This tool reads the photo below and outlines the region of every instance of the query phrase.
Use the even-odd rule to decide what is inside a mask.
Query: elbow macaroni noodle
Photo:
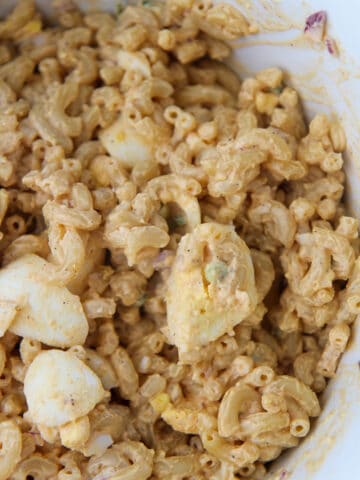
[[[208,480],[263,479],[267,465],[286,449],[295,447],[311,428],[311,418],[320,415],[319,395],[334,374],[351,336],[351,325],[360,311],[360,267],[357,220],[346,215],[342,201],[345,179],[342,169],[346,138],[340,123],[319,114],[306,126],[297,92],[284,84],[284,73],[276,67],[263,70],[254,77],[240,80],[222,61],[232,53],[228,41],[257,31],[233,6],[208,0],[171,0],[133,4],[114,15],[103,12],[82,13],[71,0],[53,0],[58,26],[46,26],[33,0],[18,0],[17,6],[0,24],[0,425],[0,480],[69,480]]]

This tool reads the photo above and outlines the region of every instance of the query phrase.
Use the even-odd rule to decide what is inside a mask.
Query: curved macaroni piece
[[[347,216],[340,216],[338,225],[336,229],[336,232],[344,237],[350,239],[348,240],[353,240],[358,238],[359,236],[359,221],[358,219]]]
[[[299,438],[294,436],[289,432],[289,428],[272,432],[265,432],[258,435],[252,437],[252,442],[257,445],[260,451],[265,447],[272,446],[270,447],[293,448],[299,444]]]
[[[254,311],[244,320],[244,325],[251,326],[255,326],[253,327],[260,325],[268,309],[265,307],[264,303],[259,303],[256,307]]]
[[[21,360],[25,366],[28,366],[33,360],[41,351],[42,350],[40,342],[32,340],[27,338],[23,338],[20,344],[19,351]]]
[[[118,347],[111,356],[110,360],[115,372],[119,386],[121,394],[124,398],[128,399],[132,397],[137,391],[139,386],[139,381],[138,374],[134,367],[133,363],[126,350],[122,347]]]
[[[228,462],[238,468],[242,467],[248,464],[254,463],[259,458],[259,448],[254,444],[247,441],[238,446],[224,440],[214,431],[209,430],[201,434],[201,439],[205,449],[217,458],[225,462]]]
[[[91,40],[91,31],[89,28],[81,27],[74,27],[76,28],[71,28],[65,31],[61,38],[60,38],[58,43],[58,47],[62,50],[66,48],[78,49],[82,46],[90,44]]]
[[[56,462],[49,459],[38,454],[34,454],[22,461],[18,466],[11,477],[12,480],[26,480],[30,477],[36,478],[36,480],[47,480],[50,478],[54,478],[59,470],[59,466]]]
[[[32,19],[35,13],[35,3],[31,0],[20,0],[14,9],[4,21],[0,22],[0,39],[7,39],[11,38]]]
[[[218,428],[219,434],[223,437],[230,437],[238,434],[240,426],[239,421],[240,414],[242,415],[254,410],[254,409],[260,409],[261,395],[253,388],[243,382],[239,382],[234,386],[227,390],[221,401],[218,414]]]
[[[283,204],[275,200],[265,200],[262,198],[257,198],[253,196],[253,201],[248,213],[249,219],[254,223],[263,223],[265,231],[273,238],[278,241],[287,248],[291,247],[295,239],[296,229],[296,222],[292,212]]]
[[[137,263],[138,257],[144,248],[164,248],[168,243],[170,238],[167,232],[157,226],[151,225],[147,225],[133,213],[119,205],[108,215],[105,227],[105,238],[111,247],[123,248],[130,267]]]
[[[8,480],[16,467],[21,458],[22,444],[22,438],[19,426],[12,420],[5,420],[0,422],[0,480]]]
[[[243,150],[238,148],[236,141],[223,144],[217,145],[216,148],[209,148],[201,152],[200,159],[200,163],[208,177],[208,189],[210,194],[215,197],[230,196],[246,191],[246,187],[260,174],[260,165],[266,161],[266,155],[263,151]]]
[[[135,265],[138,254],[143,250],[150,247],[155,248],[163,248],[168,244],[169,240],[169,235],[165,231],[158,227],[154,226],[145,226],[143,227],[133,227],[128,235],[128,241],[125,247],[125,254],[128,258],[129,266]]]
[[[161,458],[163,457],[159,457],[155,459],[153,473],[158,477],[164,479],[175,477],[182,477],[187,476],[194,475],[199,472],[202,468],[201,462],[201,454],[195,453],[196,454],[180,455],[172,456]]]
[[[30,118],[31,122],[42,138],[53,145],[60,144],[64,149],[66,153],[70,153],[73,148],[73,143],[70,137],[76,137],[81,133],[82,125],[81,117],[71,117],[64,112],[72,101],[76,99],[78,95],[78,83],[68,81],[65,85],[54,84],[49,87],[47,93],[48,101],[37,102],[30,112]]]
[[[274,370],[270,366],[265,364],[267,362],[266,354],[268,350],[271,358],[273,352],[267,345],[259,343],[260,344],[256,344],[257,349],[253,354],[254,358],[261,357],[261,353],[263,353],[263,358],[261,360],[264,364],[256,367],[244,377],[244,382],[254,387],[263,387],[273,381],[275,374]],[[259,364],[259,361],[255,362]],[[272,363],[271,361],[268,363]]]
[[[5,189],[0,189],[0,225],[1,225],[3,221],[7,211],[9,204],[9,194],[7,190]]]
[[[73,69],[66,79],[70,82],[82,85],[92,84],[98,78],[98,65],[96,61],[96,52],[91,47],[83,46],[78,49],[67,48],[59,49],[58,56],[60,63],[68,70]]]
[[[189,134],[195,130],[197,126],[197,122],[194,116],[190,113],[185,111],[174,105],[171,105],[165,109],[164,113],[164,117],[167,122],[172,125],[173,125],[174,131],[170,142],[174,145],[178,144],[182,140]],[[184,146],[191,147],[185,143]]]
[[[238,148],[243,150],[257,148],[267,155],[267,161],[265,161],[264,166],[267,169],[276,177],[280,180],[297,180],[305,176],[307,171],[301,162],[294,160],[292,150],[285,140],[276,131],[269,129],[254,128],[238,137],[236,144]]]
[[[320,413],[320,407],[318,399],[315,393],[306,385],[294,377],[283,375],[278,377],[268,385],[264,387],[263,393],[275,393],[281,395],[287,395],[294,399],[305,411],[309,416],[314,417],[318,416]]]
[[[111,364],[107,358],[100,355],[95,351],[89,348],[85,348],[85,354],[84,361],[96,374],[100,379],[105,390],[111,390],[111,389],[119,386],[119,383],[115,373],[114,369]]]
[[[5,368],[7,358],[6,353],[4,346],[0,343],[0,377],[3,375]]]
[[[214,106],[221,105],[233,106],[235,102],[233,96],[225,89],[217,85],[188,85],[176,91],[175,96],[176,103],[182,108],[190,107],[190,106],[198,104],[205,104]]]
[[[43,256],[47,256],[49,252],[48,242],[47,241],[46,236],[42,236],[28,235],[26,234],[16,238],[6,249],[4,253],[3,260],[3,266],[7,265],[13,261],[27,254],[35,254]]]
[[[192,8],[192,12],[196,15],[197,24],[201,31],[207,33],[212,37],[221,40],[231,40],[249,34],[253,29],[241,13],[231,5],[222,3],[212,6],[209,8],[201,8],[200,5],[205,5],[199,2],[199,4],[195,3]]]
[[[80,268],[77,272],[75,277],[66,285],[70,292],[76,295],[81,295],[87,286],[88,277],[90,273],[103,263],[105,255],[105,250],[102,245],[102,239],[95,233],[90,235],[85,244],[86,253],[84,261]]]
[[[268,412],[273,413],[286,412],[287,410],[287,406],[285,397],[269,392],[271,393],[266,393],[262,394],[261,401],[262,407]]]
[[[72,353],[56,350],[47,350],[38,354],[27,370],[24,383],[24,391],[29,410],[30,419],[37,424],[47,427],[58,427],[88,414],[99,402],[105,398],[106,394],[97,375]]]
[[[305,197],[314,204],[318,205],[321,200],[326,199],[340,200],[343,194],[344,188],[343,184],[333,176],[329,176],[304,184]]]
[[[93,480],[100,480],[104,478],[110,478],[114,480],[145,480],[149,478],[152,472],[154,451],[145,447],[143,443],[132,441],[125,441],[114,445],[101,456],[91,458],[88,465],[87,469]]]
[[[270,290],[275,278],[275,270],[270,256],[262,251],[254,249],[251,249],[250,251],[255,273],[255,279],[256,287],[258,295],[258,302],[262,302]]]
[[[266,432],[271,432],[271,433],[284,429],[288,427],[290,423],[289,414],[282,412],[276,413],[262,412],[250,414],[240,420],[240,424],[238,434],[242,438],[252,438],[253,436],[260,435]]]
[[[143,52],[131,52],[119,49],[117,56],[117,62],[119,66],[123,69],[128,71],[128,70],[137,72],[141,74],[145,78],[151,77],[151,71],[150,64],[146,56]]]
[[[3,308],[7,307],[9,322],[7,328],[12,332],[18,335],[40,341],[46,344],[64,348],[84,343],[88,333],[88,323],[78,297],[73,295],[64,287],[50,284],[44,276],[43,272],[49,269],[47,262],[38,256],[29,254],[11,263],[0,271],[0,297],[3,303]],[[12,313],[8,308],[12,306]]]
[[[147,79],[139,86],[131,90],[127,96],[126,101],[139,111],[143,115],[150,115],[154,113],[156,106],[155,99],[164,99],[170,97],[174,90],[171,84],[164,80],[155,77]],[[133,55],[128,53],[125,55]]]
[[[341,354],[345,351],[350,335],[350,327],[345,323],[341,323],[332,327],[329,332],[329,336],[327,342],[316,367],[316,371],[325,377],[334,377]]]
[[[118,159],[105,155],[96,155],[91,161],[89,167],[92,174],[95,180],[99,187],[120,187],[127,183],[127,174],[123,167]]]
[[[259,447],[260,453],[260,455],[258,461],[266,463],[276,459],[281,453],[282,452],[282,448],[278,446],[274,446],[262,445]]]
[[[246,245],[236,233],[233,227],[214,223],[209,223],[197,226],[192,233],[185,236],[181,239],[171,273],[167,295],[167,311],[170,342],[175,344],[179,348],[180,359],[188,352],[198,349],[226,333],[232,331],[233,327],[242,321],[255,309],[257,302],[257,294],[255,284],[254,272],[249,250]],[[181,302],[179,296],[180,290],[182,293]]]
[[[287,408],[290,418],[290,432],[293,436],[302,438],[306,436],[310,429],[310,423],[309,418],[307,414],[301,406],[291,397],[287,397],[286,400]]]
[[[174,430],[188,434],[198,434],[203,431],[214,426],[215,420],[212,416],[198,409],[194,409],[170,406],[166,405],[164,410],[161,414],[161,418],[173,428]],[[162,398],[160,393],[156,398]]]
[[[358,258],[354,262],[354,267],[345,289],[339,293],[340,300],[339,304],[339,308],[336,314],[335,323],[339,323],[344,322],[351,324],[355,320],[357,316],[360,312],[360,259]]]
[[[63,148],[66,153],[70,153],[73,149],[73,143],[70,137],[64,135],[53,125],[49,121],[46,115],[44,107],[40,104],[35,104],[31,111],[30,110],[29,119],[33,127],[39,134],[41,138],[52,145],[59,145]]]
[[[316,227],[313,230],[314,241],[319,248],[324,248],[330,252],[332,259],[332,263],[331,267],[335,275],[335,279],[347,280],[351,273],[355,260],[355,252],[348,239],[336,232]]]
[[[331,301],[334,296],[333,284],[334,274],[331,268],[331,255],[325,249],[314,246],[312,234],[308,233],[303,233],[296,236],[297,243],[301,246],[298,253],[295,248],[293,248],[284,252],[281,258],[284,271],[292,291],[291,295],[296,298],[296,295],[305,298],[308,306],[320,307]],[[291,310],[294,310],[294,306],[289,305]],[[281,301],[282,305],[285,303]]]
[[[144,7],[139,7],[131,5],[124,11],[120,18],[120,27],[122,31],[131,25],[138,24],[145,26],[149,31],[156,31],[160,28],[158,16],[151,9]]]
[[[317,292],[326,289],[332,289],[332,283],[334,279],[334,273],[332,269],[330,252],[325,249],[323,244],[315,245],[313,235],[309,233],[302,234],[298,234],[296,238],[302,248],[299,253],[300,259],[310,263],[310,267],[302,278],[299,278],[291,275],[292,271],[289,271],[289,282],[294,292],[307,297],[311,297]]]
[[[64,228],[57,225],[51,225],[48,231],[49,244],[52,256],[56,263],[54,264],[49,264],[48,272],[44,272],[46,279],[49,283],[54,283],[58,285],[66,285],[77,277],[82,268],[85,261],[85,247],[83,239],[75,229],[69,228],[64,231]]]
[[[25,54],[19,56],[8,62],[0,66],[0,79],[5,80],[8,84],[16,93],[20,93],[26,82],[31,76],[35,67],[35,62]],[[16,75],[14,75],[14,71],[16,71]]]
[[[43,208],[43,214],[50,224],[50,222],[61,224],[67,227],[88,231],[94,230],[98,228],[101,222],[101,215],[93,209],[84,211],[68,207],[55,201],[48,201]]]
[[[192,164],[193,156],[190,147],[185,143],[180,143],[174,152],[170,154],[169,162],[170,168],[173,173],[177,175],[181,175],[195,179],[201,184],[204,184],[206,181],[206,174],[201,166]]]
[[[319,352],[315,351],[309,351],[299,354],[294,361],[293,367],[295,376],[301,381],[305,384],[311,387],[314,381],[314,375],[317,362],[319,358]]]
[[[190,232],[201,223],[201,214],[199,204],[196,196],[200,194],[202,189],[201,185],[194,179],[179,175],[169,174],[152,179],[146,186],[145,191],[152,197],[164,204],[171,202],[177,203],[184,212],[186,217],[185,231]]]
[[[116,304],[114,298],[107,298],[96,296],[94,298],[90,298],[83,301],[83,307],[87,317],[89,320],[94,319],[101,318],[105,319],[108,318],[112,318],[116,310]]]
[[[82,126],[82,122],[80,117],[71,117],[66,114],[66,108],[78,97],[79,86],[77,83],[68,81],[64,84],[57,87],[53,95],[50,95],[49,101],[47,104],[47,114],[53,124],[54,122],[59,130],[60,129],[61,133],[66,136],[73,137],[80,135]]]

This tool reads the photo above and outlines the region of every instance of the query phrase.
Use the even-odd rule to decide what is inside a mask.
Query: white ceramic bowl
[[[346,197],[349,211],[360,219],[360,127],[360,29],[358,23],[360,0],[307,0],[227,0],[242,11],[259,25],[263,33],[234,42],[236,50],[230,63],[241,76],[246,76],[260,69],[272,66],[282,67],[287,75],[287,81],[300,91],[307,116],[311,118],[315,112],[324,111],[340,119],[346,131],[348,144],[345,167],[347,175]],[[310,435],[296,448],[287,452],[274,464],[268,477],[272,480],[344,480],[360,478],[358,452],[360,425],[360,327],[359,322],[349,348],[341,361],[336,378],[332,380],[321,399],[323,410],[321,415],[314,424]],[[324,46],[318,46],[305,41],[302,35],[306,17],[317,10],[325,10],[328,15],[328,33],[336,40],[339,50],[339,57],[331,56]],[[79,4],[84,8],[114,9],[115,0],[78,0]],[[0,0],[0,17],[9,11],[16,0]],[[47,14],[51,13],[49,0],[38,0],[39,7]]]

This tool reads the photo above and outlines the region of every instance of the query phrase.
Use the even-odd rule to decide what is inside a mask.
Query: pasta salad
[[[32,0],[20,0],[0,27],[0,480],[259,480],[265,477],[268,464],[286,449],[296,447],[311,429],[311,419],[320,415],[319,395],[335,372],[351,335],[351,325],[360,311],[360,271],[358,221],[346,214],[343,199],[345,176],[342,168],[346,137],[340,124],[320,113],[306,123],[297,91],[286,85],[283,72],[275,67],[258,72],[255,77],[240,79],[225,62],[231,54],[230,41],[257,31],[233,6],[208,0],[172,0],[119,6],[116,16],[99,10],[83,14],[71,0],[54,0],[56,25],[48,26]]]

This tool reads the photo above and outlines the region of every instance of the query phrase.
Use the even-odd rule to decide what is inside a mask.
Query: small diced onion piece
[[[316,42],[321,42],[323,38],[326,26],[327,16],[325,11],[319,11],[314,13],[307,17],[304,32],[307,36]]]

